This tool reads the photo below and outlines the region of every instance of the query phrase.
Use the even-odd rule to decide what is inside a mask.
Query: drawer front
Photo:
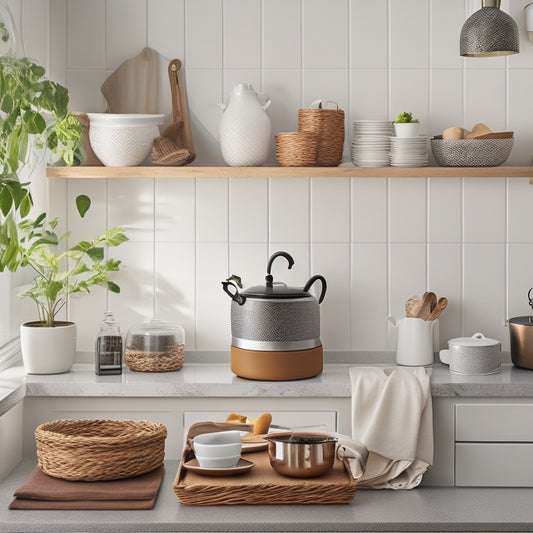
[[[465,442],[471,441],[476,442],[533,442],[533,404],[526,404],[499,403],[495,404],[456,404],[456,441]]]
[[[533,487],[533,444],[503,443],[456,443],[455,485],[467,487]]]

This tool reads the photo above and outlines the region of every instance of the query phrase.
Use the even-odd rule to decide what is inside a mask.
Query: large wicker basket
[[[122,420],[55,420],[39,425],[35,431],[38,463],[43,472],[53,477],[69,480],[86,481],[113,480],[133,477],[150,472],[160,467],[164,460],[164,445],[167,433],[166,427],[162,424],[148,421]]]
[[[317,161],[318,135],[310,132],[284,132],[276,134],[276,155],[277,161],[280,166],[315,166]]]
[[[344,113],[335,103],[336,109],[328,109],[322,108],[322,101],[317,108],[302,109],[298,110],[298,130],[301,132],[308,132],[317,134],[319,138],[315,166],[337,166],[341,163],[344,145],[344,136],[345,132],[344,123]]]

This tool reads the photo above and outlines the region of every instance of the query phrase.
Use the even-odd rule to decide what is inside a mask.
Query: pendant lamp
[[[481,0],[482,8],[474,13],[465,21],[460,34],[460,55],[466,57],[488,57],[515,54],[519,52],[519,32],[517,24],[510,15],[500,9],[500,0]]]

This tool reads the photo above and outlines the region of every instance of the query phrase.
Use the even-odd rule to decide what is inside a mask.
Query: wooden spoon
[[[417,311],[415,317],[420,318],[424,320],[428,320],[430,315],[432,311],[436,306],[437,302],[437,298],[434,292],[426,292],[423,297],[422,302],[420,307]]]
[[[447,306],[448,305],[448,301],[446,297],[441,297],[438,301],[436,306],[435,307],[431,312],[429,318],[426,320],[432,321],[437,319]]]
[[[407,318],[415,316],[413,314],[413,307],[417,302],[421,302],[417,295],[412,295],[405,303],[405,315]]]

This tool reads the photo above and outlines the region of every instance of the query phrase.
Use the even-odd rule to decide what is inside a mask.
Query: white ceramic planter
[[[395,136],[397,137],[408,138],[417,137],[419,133],[420,129],[420,122],[413,122],[411,123],[393,123]]]
[[[69,372],[73,364],[76,348],[76,324],[69,322],[60,322],[54,327],[41,327],[39,322],[26,322],[20,326],[20,338],[23,363],[27,374],[53,374]]]

